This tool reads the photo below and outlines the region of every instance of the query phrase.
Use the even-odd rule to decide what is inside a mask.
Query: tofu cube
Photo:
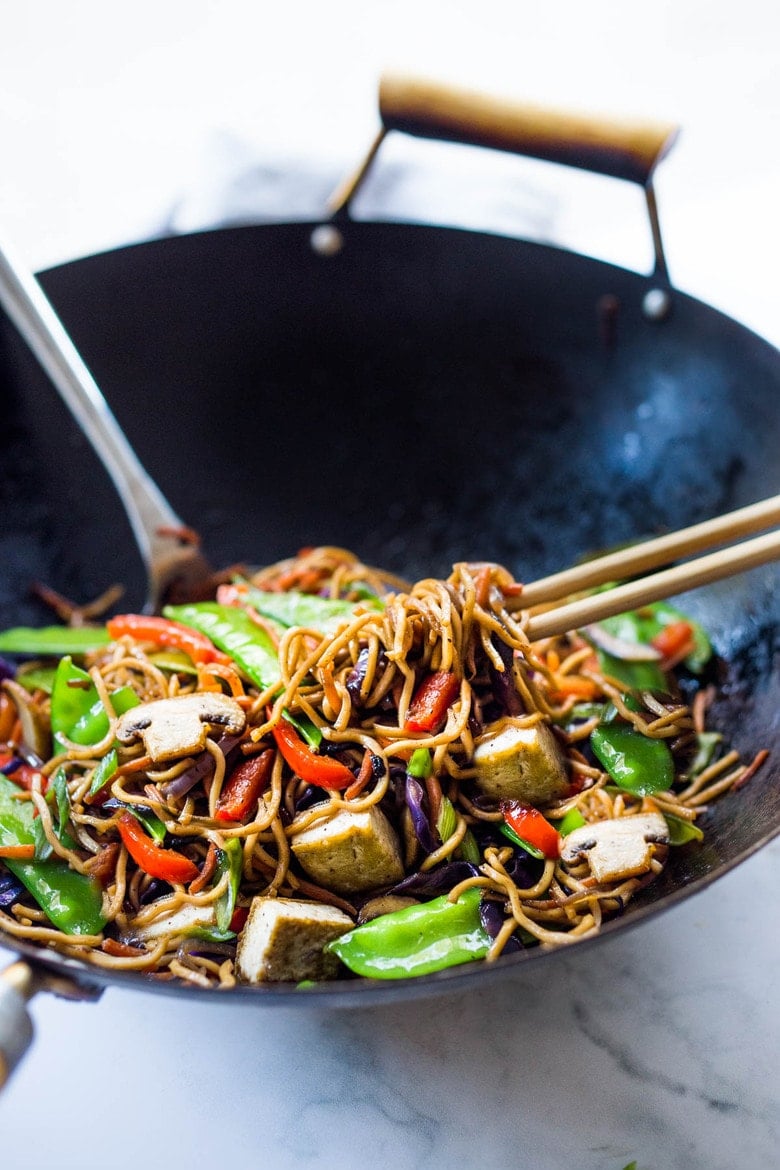
[[[538,723],[525,729],[514,724],[505,724],[493,734],[478,744],[474,752],[473,761],[477,771],[476,783],[481,792],[497,801],[516,800],[535,806],[547,804],[568,794],[570,784],[561,750],[550,728],[545,723]]]
[[[398,836],[384,814],[375,806],[365,811],[354,813],[344,809],[330,818],[316,822],[310,827],[291,837],[291,848],[300,865],[316,883],[340,893],[356,893],[393,884],[403,879],[404,873]]]
[[[323,949],[326,943],[353,928],[353,921],[339,909],[325,904],[288,899],[257,896],[252,901],[249,917],[239,937],[236,959],[237,976],[244,982],[253,983],[328,979],[338,974],[339,960],[335,955],[326,954]]]
[[[560,856],[565,863],[571,864],[587,858],[592,875],[600,882],[620,881],[646,872],[650,867],[653,843],[668,844],[669,830],[665,818],[659,813],[629,815],[585,825],[566,835]]]

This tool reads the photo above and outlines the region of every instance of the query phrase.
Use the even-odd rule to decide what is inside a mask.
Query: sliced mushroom
[[[213,693],[198,693],[149,702],[131,709],[121,716],[116,725],[116,737],[126,747],[140,738],[143,742],[146,752],[155,763],[183,757],[204,750],[210,727],[216,725],[233,734],[239,734],[245,727],[246,719],[244,711],[234,699],[224,695]]]
[[[51,740],[50,727],[34,703],[30,694],[24,687],[14,680],[8,679],[2,683],[2,687],[15,704],[21,724],[23,745],[43,761],[51,755]]]
[[[573,831],[565,837],[561,851],[561,860],[570,865],[587,858],[592,875],[600,882],[621,880],[644,873],[649,869],[653,853],[652,844],[669,844],[669,831],[665,818],[659,813],[645,813],[626,816],[585,825]]]

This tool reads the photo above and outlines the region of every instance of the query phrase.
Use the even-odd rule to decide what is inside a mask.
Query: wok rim
[[[476,980],[515,978],[531,964],[534,970],[557,955],[577,952],[621,935],[707,889],[780,836],[780,822],[737,854],[707,873],[638,906],[629,905],[625,913],[607,920],[594,936],[556,947],[535,946],[500,958],[494,963],[477,960],[427,975],[386,981],[356,977],[325,981],[301,988],[292,983],[238,984],[229,989],[205,988],[180,981],[158,980],[147,974],[95,967],[82,960],[0,934],[0,952],[7,952],[11,962],[20,960],[66,980],[93,996],[111,986],[154,994],[222,1002],[252,1002],[265,1005],[294,1003],[337,1008],[371,1007],[469,990]],[[745,323],[678,287],[656,272],[644,273],[561,246],[499,232],[452,225],[429,224],[400,218],[362,219],[343,216],[334,221],[326,217],[233,222],[188,232],[166,234],[112,247],[52,265],[39,273],[41,278],[125,254],[178,246],[197,246],[198,239],[246,235],[278,230],[301,233],[325,226],[356,235],[378,229],[500,241],[529,252],[552,257],[558,255],[595,273],[617,274],[646,290],[659,289],[671,295],[673,305],[677,298],[705,313],[713,322],[738,330],[744,339],[771,354],[773,359],[780,361],[780,349]],[[696,849],[696,841],[679,848]]]

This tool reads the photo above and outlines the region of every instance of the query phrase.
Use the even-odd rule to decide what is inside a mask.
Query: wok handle
[[[0,1091],[4,1086],[30,1046],[33,1038],[33,1025],[27,1009],[27,1001],[35,990],[35,977],[31,968],[23,962],[16,962],[0,973]]]
[[[679,128],[673,123],[625,119],[562,111],[506,100],[422,78],[388,73],[380,79],[379,104],[382,126],[359,168],[338,187],[328,202],[333,219],[349,214],[350,204],[366,176],[387,133],[394,129],[415,136],[494,148],[591,171],[640,184],[644,190],[655,257],[654,278],[666,285],[669,281],[653,184],[654,170],[675,143]]]
[[[646,185],[659,161],[670,151],[679,130],[672,123],[623,119],[544,108],[532,104],[509,101],[430,80],[395,74],[385,74],[380,80],[379,107],[384,130],[398,130],[414,136],[472,144],[517,153]]]

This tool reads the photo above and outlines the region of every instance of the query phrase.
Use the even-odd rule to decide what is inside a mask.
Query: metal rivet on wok
[[[655,321],[663,320],[669,313],[671,306],[671,297],[667,291],[659,288],[655,288],[649,290],[644,296],[642,304],[642,309],[645,316],[649,319]]]
[[[311,234],[310,241],[313,250],[323,256],[331,256],[337,254],[343,246],[344,242],[343,236],[339,230],[331,224],[323,224],[316,227]]]

